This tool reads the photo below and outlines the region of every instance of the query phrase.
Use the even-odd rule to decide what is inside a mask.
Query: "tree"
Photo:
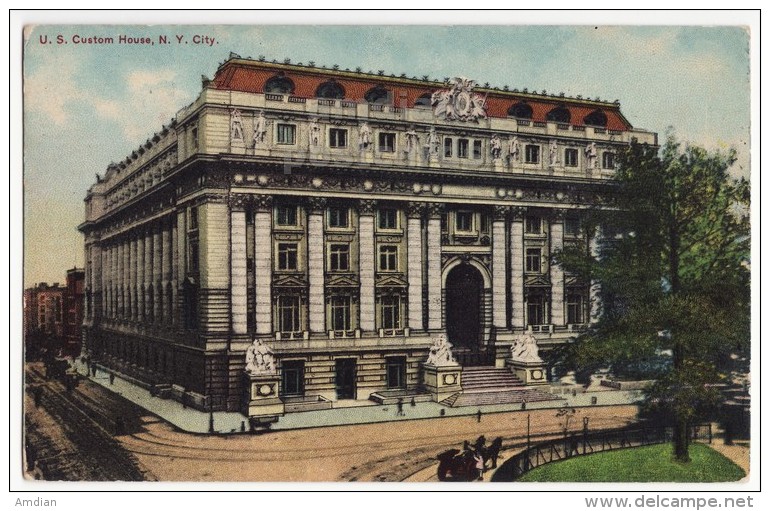
[[[671,418],[674,428],[674,450],[677,460],[688,461],[688,426],[720,402],[721,397],[714,384],[725,381],[725,363],[734,353],[749,353],[749,183],[744,179],[733,179],[728,172],[736,157],[735,150],[710,152],[695,146],[682,147],[672,135],[661,149],[632,142],[618,157],[618,167],[613,183],[614,191],[609,202],[612,207],[590,212],[585,221],[588,230],[601,226],[603,242],[597,258],[577,249],[566,249],[555,257],[567,270],[602,283],[602,313],[588,331],[559,353],[564,364],[585,372],[608,366],[615,372],[651,378],[655,381],[646,391],[645,407]]]

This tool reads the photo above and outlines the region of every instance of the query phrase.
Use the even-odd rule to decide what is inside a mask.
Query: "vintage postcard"
[[[611,482],[628,491],[634,483],[698,483],[697,491],[748,489],[753,472],[751,420],[759,407],[751,398],[751,238],[751,47],[754,35],[745,23],[633,24],[572,24],[560,14],[556,24],[366,24],[258,24],[174,24],[24,23],[23,30],[24,329],[22,470],[25,492],[47,487],[45,482],[400,482],[399,489],[544,490],[534,483]]]

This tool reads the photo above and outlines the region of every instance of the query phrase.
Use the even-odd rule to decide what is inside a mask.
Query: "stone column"
[[[601,284],[598,279],[592,279],[590,283],[590,321],[592,324],[597,322],[602,317]],[[588,233],[589,237],[589,248],[592,258],[599,260],[600,256],[601,242],[601,229],[599,226],[594,233]]]
[[[271,232],[272,224],[272,206],[273,202],[271,196],[256,196],[254,205],[256,210],[254,219],[255,241],[254,257],[255,261],[255,316],[256,334],[261,335],[268,335],[272,333],[272,236]],[[244,293],[243,300],[245,310],[247,297]],[[243,229],[245,237],[245,223]]]
[[[144,295],[144,290],[146,285],[145,274],[145,238],[143,232],[140,232],[137,238],[137,253],[139,260],[137,266],[137,275],[136,284],[138,289],[136,298],[138,319],[143,322],[146,318],[145,314]]]
[[[186,226],[186,210],[183,208],[177,212],[176,234],[176,267],[177,271],[176,276],[177,281],[174,290],[175,302],[174,300],[175,319],[176,325],[183,325],[184,321],[184,313],[182,301],[179,297],[179,292],[185,281],[187,268],[186,243],[187,239]]]
[[[145,239],[144,244],[144,286],[143,290],[144,296],[144,313],[146,321],[151,321],[152,319],[153,310],[151,306],[153,295],[151,291],[151,285],[153,281],[153,239],[151,229],[148,227],[144,234]]]
[[[162,320],[162,315],[161,311],[163,300],[161,279],[162,259],[162,248],[160,226],[156,224],[152,226],[153,238],[153,252],[152,279],[154,296],[153,299],[153,310],[152,315],[155,323],[160,324]]]
[[[507,304],[506,279],[506,234],[505,223],[508,207],[504,206],[496,206],[492,223],[492,306],[493,326],[497,329],[504,329],[507,327],[506,309]]]
[[[326,205],[326,200],[322,198],[312,198],[308,205],[308,233],[307,237],[308,251],[308,273],[309,289],[308,293],[309,309],[309,328],[311,332],[325,332],[325,324],[324,281],[324,251],[323,218]]]
[[[102,316],[102,307],[104,291],[103,282],[103,273],[104,269],[102,263],[102,247],[101,242],[92,245],[92,272],[91,315],[92,319],[98,318]]]
[[[122,248],[121,261],[121,281],[122,295],[121,316],[125,319],[129,317],[130,313],[128,305],[129,279],[129,249],[130,245],[129,241],[124,240],[121,247]]]
[[[108,279],[109,291],[109,299],[107,306],[108,317],[114,318],[116,313],[115,307],[117,276],[116,264],[117,256],[116,257],[117,248],[112,242],[108,251],[108,261],[109,275]]]
[[[359,326],[362,331],[375,331],[375,264],[376,258],[375,251],[374,228],[375,200],[361,200],[359,206],[359,247],[360,309],[360,321]]]
[[[177,313],[177,298],[179,254],[178,249],[177,217],[172,213],[169,219],[171,256],[171,266],[169,279],[171,286],[171,300],[169,304],[169,314],[168,321],[172,324],[176,324],[178,320]]]
[[[550,220],[550,262],[549,266],[550,270],[551,292],[551,319],[550,323],[556,326],[565,326],[564,288],[564,271],[560,264],[554,264],[553,259],[553,254],[563,249],[564,217],[564,210],[553,210]]]
[[[230,285],[231,291],[231,326],[233,334],[247,334],[247,259],[246,220],[245,201],[248,196],[238,195],[230,195],[230,257],[231,269],[230,273],[231,281]]]
[[[441,257],[441,214],[443,210],[443,204],[433,203],[428,205],[427,240],[427,276],[428,298],[428,330],[437,330],[442,328],[442,277],[441,272],[442,268]]]
[[[137,283],[137,268],[138,264],[137,249],[137,239],[136,234],[132,233],[130,244],[129,262],[130,268],[128,286],[130,290],[130,310],[129,315],[131,320],[137,320],[139,316],[138,314],[137,301],[136,297],[138,293],[139,287]]]
[[[423,294],[422,225],[422,215],[425,209],[424,204],[417,202],[411,202],[408,206],[407,233],[407,268],[408,290],[408,323],[410,330],[420,330],[424,329],[423,320]]]
[[[168,287],[171,279],[172,254],[171,245],[172,247],[170,218],[164,218],[161,225],[162,229],[161,237],[162,249],[161,276],[161,287],[160,292],[163,297],[163,306],[161,310],[161,315],[164,325],[169,325],[172,321],[171,317],[172,305],[170,297],[167,292]]]
[[[512,309],[511,326],[514,328],[525,328],[524,279],[524,230],[523,225],[526,208],[518,207],[513,210],[510,228],[511,266],[511,305]]]

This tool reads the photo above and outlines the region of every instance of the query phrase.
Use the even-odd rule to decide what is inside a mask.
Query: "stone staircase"
[[[454,394],[440,403],[449,407],[476,406],[494,404],[525,403],[540,401],[562,400],[560,398],[544,390],[534,387],[528,387],[507,368],[481,366],[479,367],[464,367],[461,382],[464,391]]]

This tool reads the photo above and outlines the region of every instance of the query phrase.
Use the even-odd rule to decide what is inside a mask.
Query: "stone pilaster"
[[[511,325],[514,328],[525,328],[524,281],[524,216],[526,212],[525,208],[514,208],[510,226],[511,268],[511,306],[512,310]]]
[[[505,224],[507,211],[507,207],[500,206],[495,208],[495,213],[492,223],[492,304],[493,326],[498,329],[505,329],[507,326],[506,309],[507,304],[506,279],[506,239]]]
[[[407,231],[407,267],[408,289],[408,325],[411,330],[420,330],[424,329],[423,320],[423,268],[422,251],[423,247],[422,230],[422,216],[425,206],[421,203],[410,203],[408,208]]]
[[[137,298],[139,286],[137,284],[138,257],[137,256],[137,238],[132,233],[129,248],[129,271],[128,284],[130,296],[130,305],[129,318],[136,321],[139,317],[137,305]]]
[[[309,328],[311,332],[325,332],[324,272],[324,250],[323,227],[323,218],[325,207],[325,200],[318,198],[309,201],[308,220],[308,233],[307,237],[308,251],[308,273],[309,289],[308,293],[309,309]]]
[[[128,299],[129,283],[129,250],[130,244],[128,240],[123,240],[121,247],[121,291],[122,298],[121,305],[121,317],[127,319],[130,315]]]
[[[255,316],[256,334],[261,335],[268,335],[272,333],[272,251],[272,236],[271,232],[272,222],[272,196],[257,196],[255,203],[254,229],[255,233],[254,239],[255,243],[254,251],[255,267]]]
[[[551,324],[557,326],[561,326],[565,325],[564,286],[564,271],[560,264],[554,264],[553,259],[553,254],[563,249],[564,219],[564,212],[560,210],[555,210],[552,214],[550,220],[550,249],[551,261],[549,265],[550,271],[550,279],[552,287],[551,294]]]
[[[374,230],[375,201],[369,200],[361,200],[359,210],[359,267],[360,289],[360,328],[364,331],[375,331],[375,326],[375,253]]]
[[[174,289],[176,300],[174,301],[175,315],[175,323],[180,326],[184,320],[184,313],[179,294],[180,289],[186,279],[187,257],[186,242],[187,238],[186,231],[186,213],[184,209],[177,211],[176,236],[176,266],[177,284]]]
[[[247,282],[246,229],[246,211],[231,211],[230,227],[231,259],[231,317],[232,333],[237,334],[245,334],[247,330]]]
[[[167,292],[171,278],[172,268],[172,239],[170,219],[163,219],[161,226],[162,259],[161,266],[161,287],[160,291],[163,297],[161,315],[165,325],[172,323],[172,303],[171,298]]]
[[[437,330],[442,328],[442,279],[441,271],[442,267],[441,258],[441,213],[443,209],[443,204],[433,203],[429,205],[429,215],[427,223],[427,276],[428,298],[428,329],[433,330]]]

